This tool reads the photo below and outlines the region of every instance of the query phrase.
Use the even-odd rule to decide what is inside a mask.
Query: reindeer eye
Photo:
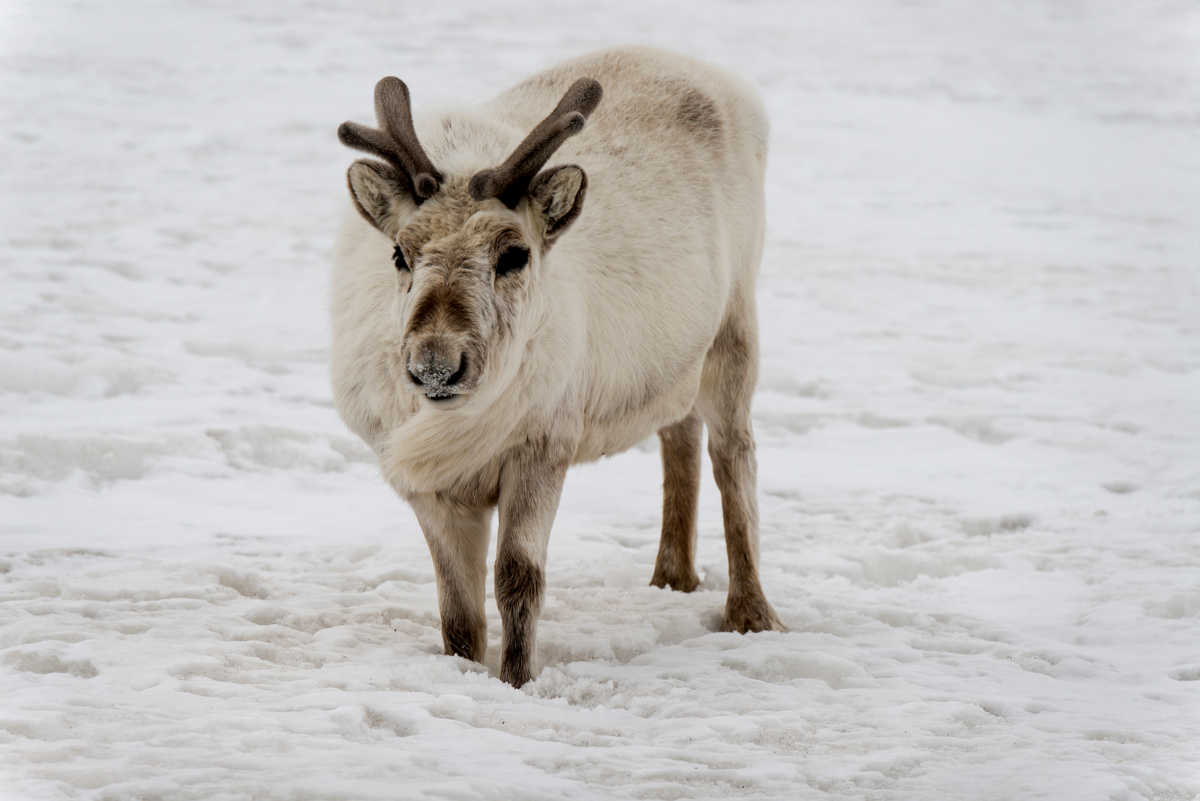
[[[509,247],[502,251],[496,262],[495,271],[497,276],[502,276],[510,273],[519,271],[527,265],[529,256],[529,252],[526,248],[514,246]]]
[[[410,268],[399,245],[394,247],[393,260],[397,270],[401,272],[409,272]]]

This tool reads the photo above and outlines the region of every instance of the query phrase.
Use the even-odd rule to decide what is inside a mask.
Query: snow
[[[815,8],[780,1],[674,4],[439,3],[404,12],[392,5],[8,2],[0,11],[3,167],[0,321],[0,797],[7,799],[728,799],[1192,799],[1200,795],[1200,219],[1200,12],[1183,2],[968,4],[854,0]],[[552,538],[537,680],[518,691],[497,680],[498,615],[489,601],[490,653],[485,666],[442,655],[431,563],[411,513],[385,487],[368,452],[336,419],[326,377],[328,260],[351,155],[332,135],[342,119],[370,120],[370,89],[381,74],[403,75],[418,106],[482,99],[535,69],[587,49],[630,40],[659,43],[731,66],[760,84],[773,118],[768,243],[760,288],[764,357],[757,403],[764,587],[791,632],[740,636],[716,631],[727,583],[717,495],[707,475],[700,508],[700,591],[687,595],[647,587],[658,538],[659,470],[655,443],[571,472]]]

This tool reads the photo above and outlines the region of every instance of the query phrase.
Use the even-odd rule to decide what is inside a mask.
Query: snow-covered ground
[[[1200,791],[1200,16],[1194,3],[699,2],[551,3],[249,4],[9,2],[0,7],[0,173],[0,798],[111,801],[457,799],[1196,799]],[[498,617],[489,601],[492,647],[486,667],[441,655],[431,563],[414,521],[332,409],[326,375],[328,257],[351,158],[332,133],[342,119],[370,120],[371,86],[384,73],[406,78],[417,106],[487,97],[533,69],[587,49],[630,40],[665,44],[736,68],[760,84],[773,116],[769,238],[760,288],[765,354],[757,408],[765,588],[791,633],[740,636],[716,632],[726,581],[717,495],[707,476],[701,508],[701,589],[691,596],[648,588],[659,528],[656,443],[571,472],[553,536],[536,680],[518,692],[495,678]]]

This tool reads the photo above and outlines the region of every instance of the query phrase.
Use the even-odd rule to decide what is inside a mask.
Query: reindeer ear
[[[581,212],[587,185],[587,176],[583,169],[576,165],[564,165],[541,172],[531,182],[528,191],[529,200],[534,211],[542,218],[544,225],[544,237],[548,246],[571,225]]]
[[[347,171],[347,182],[352,201],[365,220],[391,238],[399,231],[399,221],[407,216],[415,206],[406,180],[390,165],[368,160],[354,161]]]

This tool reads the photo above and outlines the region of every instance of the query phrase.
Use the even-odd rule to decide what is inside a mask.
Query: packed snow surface
[[[25,1],[0,8],[3,163],[0,318],[0,796],[6,799],[363,801],[375,799],[1196,799],[1200,788],[1200,12],[1193,3],[689,2],[469,4],[60,3]],[[657,43],[723,63],[758,83],[772,115],[768,240],[759,291],[764,356],[756,405],[764,587],[791,632],[742,636],[717,632],[727,582],[717,494],[707,476],[701,506],[698,592],[687,595],[648,587],[660,526],[656,442],[571,472],[551,541],[537,680],[518,691],[497,680],[498,614],[489,600],[491,648],[485,665],[442,655],[431,563],[411,512],[380,480],[370,453],[338,421],[327,384],[327,275],[335,224],[347,206],[337,123],[371,119],[371,86],[383,74],[404,76],[418,108],[482,99],[556,59],[627,40]]]

